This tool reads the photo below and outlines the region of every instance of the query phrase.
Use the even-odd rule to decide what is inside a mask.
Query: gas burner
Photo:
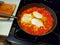
[[[60,15],[59,17],[60,13],[59,13],[60,11],[59,7],[60,9],[59,3],[57,3],[58,1],[51,0],[53,1],[50,0],[50,1],[45,0],[41,1],[43,0],[38,1],[34,0],[33,1],[31,0],[27,1],[29,0],[22,0],[20,4],[19,8],[17,12],[18,12],[20,8],[27,4],[32,3],[41,3],[41,2],[45,4],[54,10],[56,14],[58,22],[56,27],[53,32],[50,33],[44,36],[33,36],[28,34],[23,31],[22,32],[22,28],[21,30],[17,23],[17,20],[15,19],[11,28],[11,30],[9,36],[7,40],[10,42],[23,45],[25,44],[28,45],[50,45],[48,44],[53,45],[60,45],[59,43],[60,41],[60,22],[59,24],[60,20]],[[54,5],[55,5],[55,6],[54,7]]]

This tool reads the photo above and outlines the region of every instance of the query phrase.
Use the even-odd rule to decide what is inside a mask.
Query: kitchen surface
[[[60,45],[60,31],[59,30],[60,30],[60,20],[59,19],[60,19],[59,13],[60,14],[60,0],[0,0],[0,1],[2,1],[3,4],[5,2],[5,4],[10,4],[11,7],[8,8],[5,8],[3,9],[4,11],[2,11],[0,10],[0,13],[3,13],[3,14],[0,15],[1,17],[0,17],[0,45]],[[53,27],[51,28],[52,31],[50,32],[48,31],[48,33],[44,35],[41,32],[39,33],[36,32],[36,33],[34,33],[31,35],[31,33],[26,33],[26,32],[24,32],[24,30],[21,28],[19,24],[21,23],[18,21],[19,19],[18,15],[20,15],[20,14],[22,15],[23,13],[28,13],[28,14],[25,14],[27,16],[25,21],[30,18],[27,18],[27,17],[29,17],[29,16],[27,16],[30,13],[37,8],[34,9],[31,12],[29,12],[25,10],[28,10],[30,8],[31,11],[31,7],[37,6],[37,7],[41,8],[43,10],[47,9],[52,14],[52,17],[55,18],[53,19],[55,21]],[[6,18],[9,15],[10,16],[18,17],[16,20],[15,18]],[[37,14],[38,16],[31,14],[36,17],[33,17],[31,16],[32,18],[35,18],[38,17],[38,18],[41,18],[42,16],[39,17],[38,13]],[[36,24],[37,26],[40,27],[40,24],[42,25],[44,25],[40,22],[40,24],[37,23],[33,23],[33,24]],[[10,8],[11,10],[9,11],[7,10],[8,13],[7,14],[5,9],[9,9]],[[6,15],[5,17],[1,16],[5,14]],[[23,17],[24,19],[26,17],[20,16],[20,18]],[[30,29],[33,30],[32,26]],[[42,36],[37,34],[42,34]],[[43,5],[41,7],[38,6]],[[49,24],[53,24],[49,22]],[[32,3],[35,3],[32,5]],[[4,6],[2,5],[3,8],[5,5]],[[24,12],[21,14],[21,12]],[[46,26],[48,25],[48,22]],[[37,3],[39,4],[37,5]],[[6,5],[7,7],[8,5]],[[23,11],[24,9],[25,11]],[[2,19],[1,17],[3,17]],[[42,13],[41,11],[40,12]],[[39,21],[36,21],[39,22]],[[45,33],[45,32],[42,32]],[[12,5],[14,5],[12,6]],[[45,9],[44,8],[45,7]],[[52,19],[50,18],[52,20]],[[4,19],[6,19],[4,20]],[[24,20],[22,19],[24,21]],[[41,30],[41,31],[43,31]],[[1,4],[1,3],[0,3]],[[36,5],[35,5],[36,4]],[[39,11],[39,10],[38,11]],[[11,12],[10,11],[11,11]],[[3,12],[4,12],[4,13]],[[45,14],[45,13],[44,13]],[[46,14],[47,15],[47,14]],[[49,19],[49,18],[48,18]],[[18,20],[17,19],[18,19]],[[40,19],[39,19],[40,20]],[[27,21],[28,22],[28,21]],[[25,22],[24,22],[25,23]],[[30,25],[30,24],[29,24]],[[34,25],[35,26],[35,25]],[[32,28],[32,29],[31,28]],[[36,28],[35,28],[36,29]],[[34,35],[33,35],[34,34]]]
[[[4,22],[3,19],[0,21],[0,35],[8,36],[9,33],[14,19],[12,17],[11,19],[7,20],[9,19],[6,20],[6,18]],[[2,2],[4,2],[12,5],[12,4],[16,5],[14,10],[12,14],[10,15],[15,16],[20,2],[20,0],[16,1],[18,0],[0,0]],[[0,11],[0,12],[4,12],[2,11]],[[9,15],[8,13],[7,15]],[[2,7],[3,9],[3,6]],[[14,7],[14,6],[13,5],[13,7]],[[12,10],[11,9],[11,11],[12,11]],[[4,34],[4,32],[5,32],[5,33]]]
[[[0,17],[0,45],[7,45],[6,40],[9,34],[14,18],[2,18],[2,17]],[[17,0],[0,0],[0,14],[4,12],[5,13],[5,16],[7,14],[7,15],[12,15],[12,16],[15,16],[19,5],[19,6],[20,0],[17,1]],[[5,9],[8,9],[12,11],[8,11],[9,13],[6,13],[6,10]],[[10,7],[8,5],[10,5]],[[13,11],[11,9],[13,9]],[[11,9],[8,8],[11,8]],[[4,3],[4,4],[3,3]],[[3,5],[2,4],[3,4]],[[7,6],[7,7],[6,6]],[[3,8],[3,9],[2,9]]]

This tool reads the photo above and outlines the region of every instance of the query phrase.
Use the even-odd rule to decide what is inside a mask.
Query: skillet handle
[[[4,15],[6,14],[0,14],[0,17],[7,18],[18,18],[14,16]]]

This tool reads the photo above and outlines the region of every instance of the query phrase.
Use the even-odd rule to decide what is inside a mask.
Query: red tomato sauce
[[[38,36],[43,35],[44,35],[50,31],[51,31],[52,26],[53,28],[53,21],[54,23],[53,18],[51,15],[52,15],[49,11],[44,8],[33,7],[28,9],[27,9],[22,12],[19,16],[20,17],[19,22],[20,25],[23,30],[24,31],[29,34],[34,35],[40,35]],[[27,23],[25,24],[21,22],[21,18],[22,18],[24,14],[29,14],[35,11],[36,11],[42,14],[45,18],[43,18],[41,19],[43,24],[44,24],[45,27],[41,26],[36,30],[38,31],[33,31],[35,30],[34,27],[36,25],[31,24],[30,27],[29,27]]]

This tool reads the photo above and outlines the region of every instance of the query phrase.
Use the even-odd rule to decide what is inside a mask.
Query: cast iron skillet
[[[20,26],[19,21],[20,17],[19,19],[19,16],[23,11],[32,7],[36,7],[34,6],[42,8],[46,8],[46,10],[48,10],[51,14],[52,18],[53,16],[54,22],[53,27],[51,29],[48,33],[40,35],[32,35],[35,36],[41,36],[46,35],[52,32],[56,26],[57,24],[57,18],[55,13],[52,9],[45,5],[41,3],[30,3],[32,4],[28,4],[22,7],[18,12],[17,17],[17,21],[20,28],[24,31],[24,29]],[[29,35],[30,35],[30,34],[29,33]]]

